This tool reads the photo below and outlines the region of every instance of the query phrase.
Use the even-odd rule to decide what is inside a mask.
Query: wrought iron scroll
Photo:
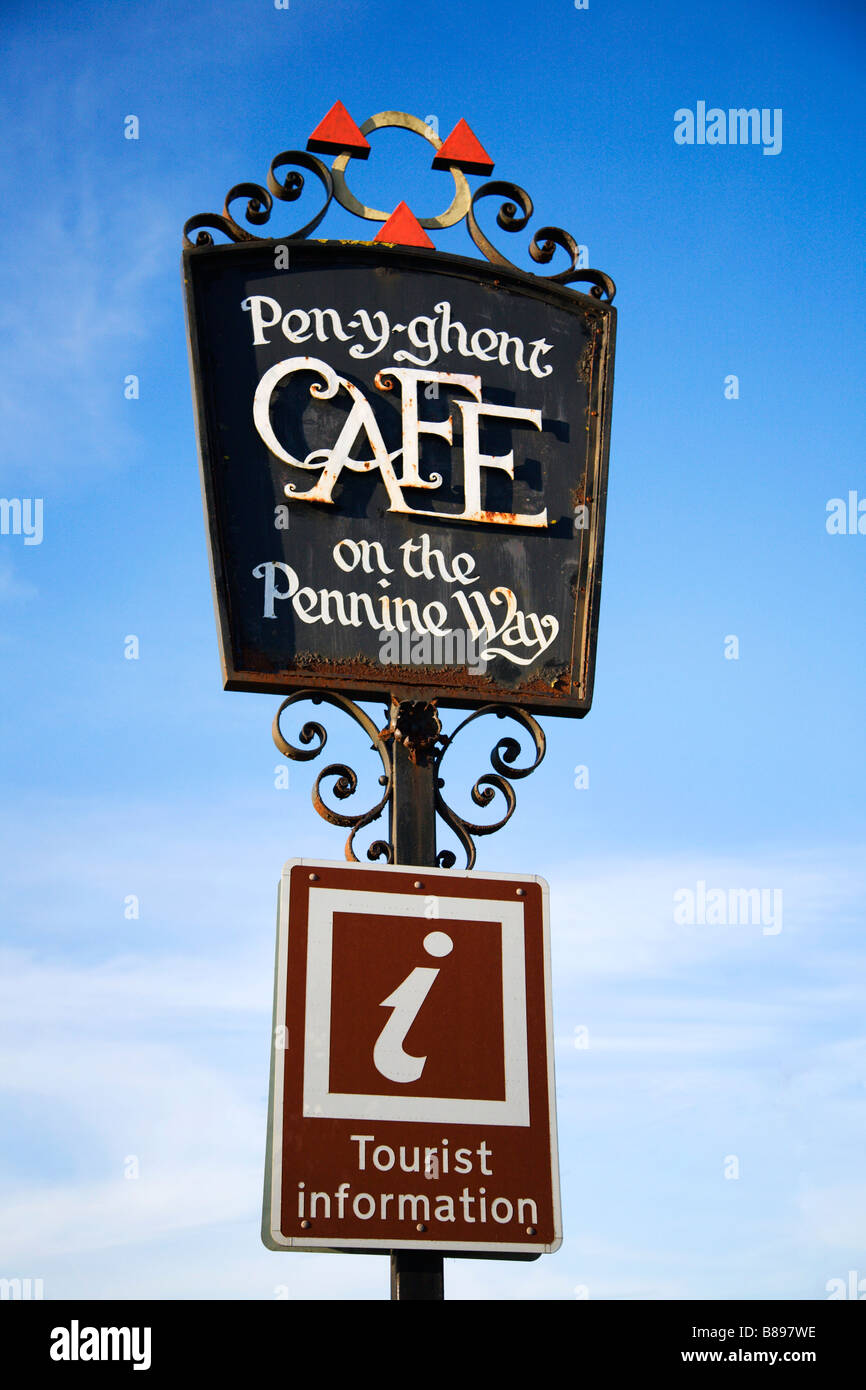
[[[436,810],[461,843],[466,854],[466,869],[473,869],[477,854],[474,838],[494,833],[504,827],[514,813],[517,797],[512,782],[527,777],[538,767],[545,755],[546,741],[542,728],[526,710],[515,706],[500,706],[491,704],[480,707],[461,722],[451,734],[447,735],[438,759],[439,767],[460,732],[477,719],[490,714],[514,720],[530,735],[535,749],[535,758],[527,767],[514,766],[523,751],[519,739],[504,734],[495,744],[489,755],[493,771],[480,775],[471,789],[472,800],[480,807],[488,807],[499,792],[504,798],[505,812],[498,820],[486,825],[470,821],[456,813],[445,801],[442,795],[443,779],[437,777]],[[454,853],[448,849],[438,852],[437,859],[440,867],[451,868],[457,862]]]
[[[520,269],[494,247],[481,230],[475,214],[476,204],[483,198],[497,196],[505,198],[497,214],[497,225],[506,232],[518,233],[526,227],[533,214],[533,203],[528,193],[516,184],[499,180],[486,183],[475,191],[467,216],[467,226],[474,243],[492,263],[513,269]],[[600,299],[604,294],[610,302],[615,294],[615,285],[611,278],[602,272],[578,266],[580,247],[570,233],[557,227],[545,226],[533,235],[528,252],[536,263],[547,264],[552,260],[557,246],[565,250],[571,259],[571,265],[565,270],[545,278],[553,282],[565,284],[579,281],[591,284],[590,294]]]
[[[278,749],[290,760],[306,762],[314,759],[321,753],[327,741],[327,733],[321,722],[310,720],[304,723],[298,736],[301,747],[291,744],[283,735],[280,724],[281,717],[287,708],[302,700],[311,700],[314,704],[327,703],[349,715],[371,738],[371,749],[379,755],[383,769],[378,783],[385,788],[381,797],[371,809],[353,814],[345,814],[328,805],[324,799],[322,788],[323,779],[335,778],[331,792],[339,801],[345,801],[357,792],[358,778],[354,770],[343,763],[330,764],[319,772],[312,791],[312,801],[317,813],[331,824],[350,829],[345,848],[346,859],[359,862],[354,850],[354,841],[358,831],[379,818],[387,806],[391,792],[392,778],[392,764],[387,742],[372,720],[356,703],[337,693],[302,690],[294,693],[282,702],[274,718],[272,729],[273,739]],[[384,840],[375,840],[366,851],[369,860],[383,859],[391,863],[392,853],[390,844]]]
[[[324,779],[335,778],[330,793],[342,802],[357,793],[358,779],[356,772],[344,763],[330,764],[319,772],[311,793],[316,812],[331,824],[350,829],[344,850],[347,860],[359,863],[354,844],[356,833],[382,816],[388,806],[393,788],[393,763],[389,744],[393,738],[403,743],[412,759],[434,764],[435,810],[459,841],[466,855],[466,868],[473,869],[477,856],[475,839],[503,829],[515,811],[517,798],[513,783],[532,774],[544,758],[547,743],[541,726],[526,710],[515,706],[484,705],[472,713],[449,734],[442,734],[435,702],[408,702],[392,707],[389,725],[380,730],[359,705],[337,693],[304,690],[295,693],[281,703],[273,722],[273,739],[280,752],[293,761],[308,762],[320,755],[327,741],[326,729],[316,720],[305,721],[297,738],[300,746],[290,743],[281,731],[281,717],[287,708],[302,701],[329,704],[349,715],[371,739],[371,750],[377,753],[384,769],[379,779],[384,793],[371,809],[353,814],[342,812],[325,803],[322,786]],[[531,738],[535,756],[527,766],[516,765],[525,751],[518,739],[506,733],[497,740],[489,755],[492,770],[478,777],[471,790],[472,801],[481,808],[489,807],[498,794],[504,798],[504,813],[487,825],[461,816],[444,800],[441,764],[459,734],[470,724],[487,714],[514,720]],[[385,839],[376,839],[367,850],[367,859],[394,862],[393,846]],[[452,868],[456,862],[455,852],[445,848],[436,855],[439,867]]]
[[[183,238],[185,247],[214,245],[213,231],[219,231],[233,243],[267,240],[239,223],[229,209],[238,198],[247,198],[244,220],[256,228],[268,224],[276,199],[282,202],[296,202],[306,184],[302,170],[315,174],[325,190],[326,200],[314,217],[297,229],[280,235],[289,241],[308,237],[320,224],[334,199],[352,214],[364,220],[383,224],[391,214],[363,204],[349,189],[345,171],[353,156],[350,149],[336,155],[330,168],[312,153],[296,150],[283,152],[272,160],[265,185],[247,182],[237,184],[228,192],[222,213],[199,213],[185,222]],[[465,219],[474,244],[491,264],[525,273],[497,249],[479,227],[475,206],[484,198],[500,195],[504,200],[495,219],[501,230],[514,234],[526,228],[534,211],[530,195],[515,183],[498,180],[485,183],[472,194],[466,176],[457,165],[447,165],[456,187],[449,207],[439,215],[419,217],[420,226],[431,231],[453,226]],[[590,285],[589,294],[611,302],[616,294],[614,280],[599,270],[579,267],[579,245],[569,232],[554,226],[541,227],[534,233],[527,249],[532,260],[541,265],[549,265],[558,247],[567,253],[571,263],[564,271],[537,278],[563,285],[580,283]],[[403,128],[423,138],[438,151],[444,142],[426,122],[408,113],[386,110],[368,118],[359,128],[363,135],[388,127]],[[297,165],[281,180],[278,170]],[[193,244],[189,233],[199,232]]]
[[[237,199],[245,196],[248,200],[244,216],[254,226],[263,226],[270,220],[274,197],[283,202],[295,202],[306,184],[301,169],[314,173],[324,188],[326,199],[316,215],[297,230],[284,234],[286,240],[300,240],[310,235],[324,218],[334,195],[334,183],[330,169],[314,155],[303,151],[283,151],[272,160],[267,176],[267,187],[254,183],[240,183],[230,189],[221,214],[207,213],[194,215],[184,224],[183,239],[185,247],[214,245],[213,230],[223,232],[232,243],[265,240],[239,224],[230,213],[230,205]],[[278,171],[292,165],[298,165],[281,180],[277,175]],[[190,239],[189,234],[197,229],[198,233],[194,244]]]

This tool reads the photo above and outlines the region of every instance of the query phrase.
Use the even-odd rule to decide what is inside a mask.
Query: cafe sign
[[[443,706],[517,702],[533,711],[583,716],[591,704],[601,571],[615,335],[612,281],[579,265],[581,248],[558,228],[540,228],[528,248],[536,263],[550,261],[558,246],[571,256],[572,268],[550,277],[521,271],[494,249],[475,220],[480,198],[500,197],[499,227],[519,232],[533,213],[529,196],[516,185],[490,181],[471,193],[466,174],[489,173],[493,162],[463,121],[445,142],[416,117],[387,111],[357,127],[339,103],[310,138],[307,152],[284,152],[271,163],[266,186],[242,183],[230,191],[223,214],[191,218],[183,263],[203,487],[226,689],[263,691],[338,690],[354,698],[437,698]],[[371,153],[366,136],[388,124],[414,131],[434,147],[433,165],[452,174],[455,197],[443,215],[419,220],[404,202],[390,214],[364,207],[347,188],[346,165]],[[233,220],[229,204],[245,196],[247,222],[267,222],[276,200],[295,202],[305,184],[300,168],[315,176],[327,196],[316,218],[290,236],[262,239]],[[333,199],[382,228],[372,241],[309,240]],[[440,253],[426,232],[463,220],[485,260]],[[230,243],[216,246],[207,227],[224,232]],[[567,287],[570,282],[589,282],[590,294]],[[318,154],[337,155],[329,169]]]

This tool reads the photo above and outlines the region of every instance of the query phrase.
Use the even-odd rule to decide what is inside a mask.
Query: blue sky
[[[866,489],[861,374],[864,351],[862,80],[866,19],[853,1],[747,0],[689,5],[613,0],[443,4],[418,14],[402,5],[251,0],[193,6],[83,4],[4,8],[4,253],[0,267],[0,495],[44,500],[43,543],[0,535],[0,753],[4,773],[0,1049],[0,1275],[43,1277],[47,1297],[386,1297],[387,1269],[378,1259],[267,1253],[258,1242],[275,892],[282,861],[298,853],[340,859],[343,838],[312,813],[309,770],[293,766],[287,791],[274,787],[273,698],[221,692],[196,460],[179,269],[182,225],[305,138],[338,97],[358,121],[384,108],[437,117],[444,135],[463,115],[496,160],[496,174],[525,186],[543,223],[565,226],[617,282],[618,340],[605,563],[594,709],[585,721],[547,720],[548,759],[519,790],[513,824],[480,846],[479,868],[540,873],[551,883],[565,1245],[534,1266],[454,1261],[445,1274],[450,1295],[471,1298],[823,1298],[827,1280],[866,1269],[864,949],[864,536],[827,534],[827,501]],[[352,186],[373,204],[439,211],[447,175],[430,171],[409,134],[383,131]],[[783,890],[784,927],[677,925],[672,895],[698,884]],[[782,109],[783,147],[676,145],[674,111],[696,105]],[[498,727],[444,765],[455,796],[481,772]],[[334,731],[333,745],[364,770],[364,744]],[[498,236],[504,251],[530,270],[525,238]],[[464,230],[440,234],[439,249],[474,253]],[[317,235],[358,234],[338,208]],[[140,376],[140,399],[123,399],[127,374]],[[139,636],[140,660],[123,659],[126,635]],[[125,1156],[138,1155],[141,1177],[123,1180]],[[140,139],[124,140],[126,115],[139,116]],[[589,789],[574,789],[575,765],[589,766]],[[123,917],[128,894],[140,898],[140,918]],[[739,399],[724,398],[727,375],[739,376]],[[724,659],[727,636],[738,636],[739,660]]]

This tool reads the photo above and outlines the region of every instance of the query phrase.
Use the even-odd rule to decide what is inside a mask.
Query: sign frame
[[[396,1249],[433,1251],[445,1256],[531,1260],[557,1250],[563,1241],[558,1162],[548,884],[539,876],[447,870],[404,865],[368,866],[295,857],[284,864],[279,887],[274,1000],[262,1232],[262,1241],[268,1249],[354,1253],[387,1253]],[[284,1235],[282,1211],[284,1080],[290,1067],[303,1067],[306,1106],[308,1063],[306,1048],[311,1028],[320,1040],[321,1024],[305,1017],[305,1048],[292,1048],[287,1029],[288,954],[292,919],[318,890],[326,896],[340,880],[347,885],[345,891],[357,894],[362,883],[366,891],[388,897],[382,886],[385,875],[391,877],[395,890],[410,894],[422,905],[431,888],[443,898],[458,896],[465,902],[491,907],[504,916],[506,910],[522,908],[525,978],[530,997],[524,1007],[527,1058],[532,1051],[530,1033],[538,1035],[538,1008],[543,1010],[544,1056],[532,1059],[526,1102],[536,1114],[531,1124],[519,1116],[489,1127],[507,1135],[509,1126],[517,1127],[540,1145],[539,1131],[544,1130],[544,1148],[549,1167],[552,1240],[454,1241],[427,1235],[336,1239],[332,1236]],[[292,1116],[299,1128],[298,1149],[306,1155],[309,1127],[323,1116]],[[307,954],[307,921],[295,948],[306,957],[306,985],[314,972]],[[488,901],[480,890],[485,883],[502,895]],[[464,1124],[471,1130],[473,1121],[440,1121],[438,1127]],[[532,982],[540,967],[542,988]],[[368,1123],[368,1119],[352,1119],[352,1125]],[[536,939],[534,946],[527,936],[527,927]],[[503,993],[507,970],[503,958]],[[383,1104],[390,1104],[387,1092],[382,1094]],[[402,1120],[408,1126],[419,1121]]]
[[[199,284],[209,268],[240,264],[244,257],[272,256],[280,241],[260,239],[234,244],[185,248],[182,263],[198,449],[213,593],[224,688],[287,695],[302,689],[338,691],[354,700],[435,699],[440,706],[476,709],[489,704],[519,704],[535,713],[583,718],[591,706],[594,682],[605,519],[617,310],[609,302],[517,269],[430,250],[372,242],[302,241],[287,244],[293,263],[304,264],[350,256],[356,262],[395,271],[446,275],[531,299],[538,304],[582,314],[593,324],[592,348],[573,369],[587,381],[586,454],[576,445],[571,504],[588,512],[588,526],[573,531],[579,545],[568,662],[554,675],[508,684],[458,665],[387,665],[352,659],[329,662],[301,653],[298,662],[287,661],[279,672],[253,668],[239,650],[227,555],[227,519],[222,510],[218,463],[218,408],[208,370],[210,346],[206,343]],[[458,526],[467,539],[490,527]],[[519,528],[499,526],[497,532],[518,532]]]

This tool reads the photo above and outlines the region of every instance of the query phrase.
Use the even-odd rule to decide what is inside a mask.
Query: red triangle
[[[306,148],[314,152],[327,153],[340,153],[349,150],[355,157],[366,159],[370,152],[370,145],[341,102],[337,101],[309,137]]]
[[[405,202],[401,201],[374,238],[374,242],[383,242],[434,249],[435,246]]]
[[[446,168],[450,165],[455,165],[469,172],[481,174],[490,174],[495,164],[463,118],[458,123],[437,152],[433,161],[433,168]]]

